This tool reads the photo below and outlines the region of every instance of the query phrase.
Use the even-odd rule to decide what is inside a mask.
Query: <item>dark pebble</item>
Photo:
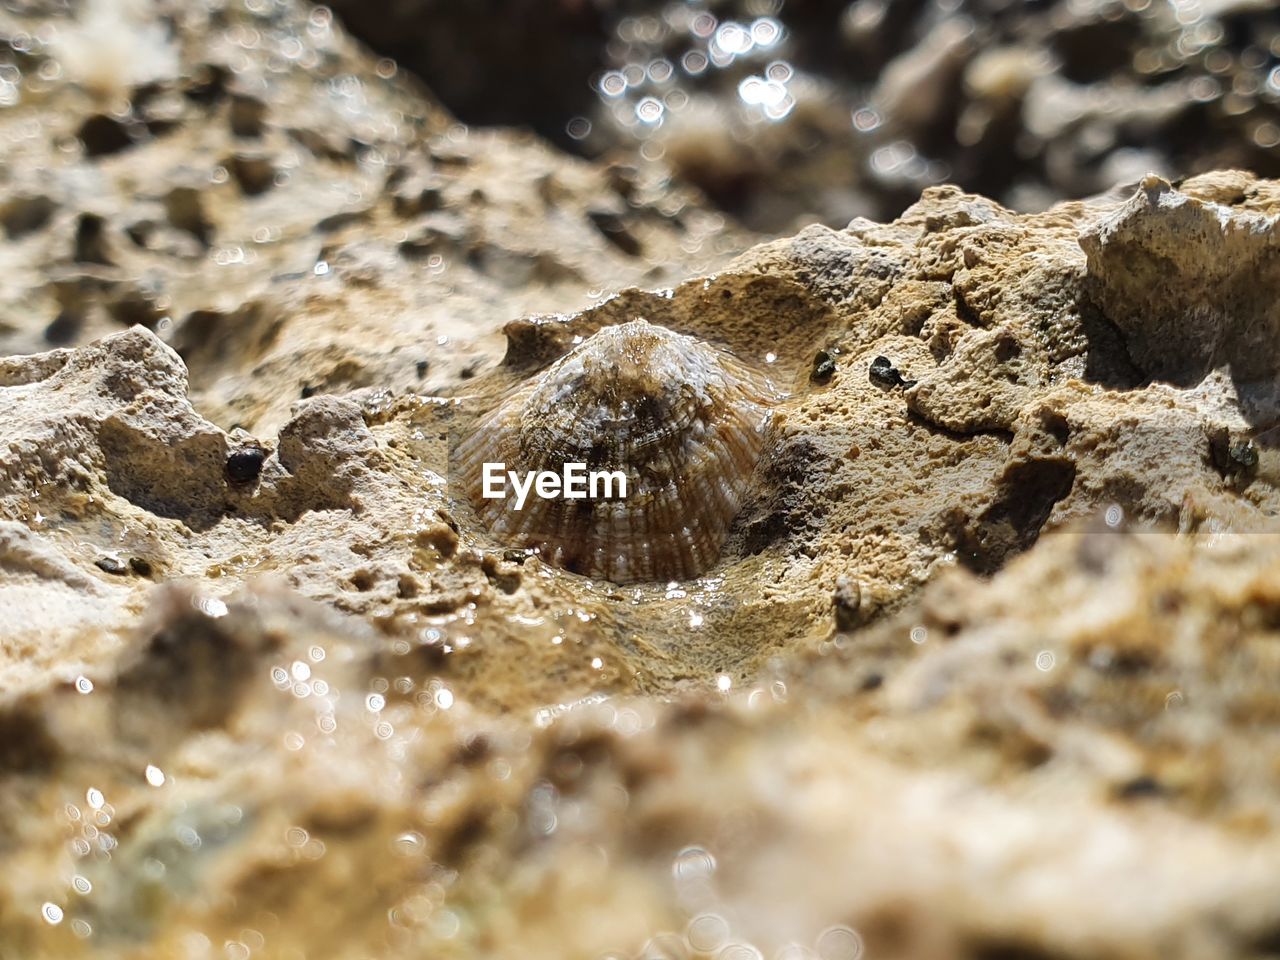
[[[128,569],[125,563],[116,556],[108,554],[97,558],[94,562],[97,567],[107,573],[114,575],[124,575]]]
[[[250,483],[258,477],[267,454],[265,450],[260,447],[251,446],[238,449],[229,454],[226,461],[226,473],[229,480],[236,483]]]
[[[1252,440],[1243,440],[1231,445],[1228,452],[1228,458],[1231,463],[1242,472],[1251,471],[1257,467],[1259,462],[1259,456],[1255,445]]]
[[[811,382],[822,384],[830,381],[836,371],[836,365],[833,356],[825,350],[820,350],[815,356],[810,375]]]
[[[1209,436],[1210,455],[1214,466],[1224,478],[1249,478],[1256,470],[1259,460],[1257,448],[1252,439],[1231,437],[1226,428],[1218,428]]]
[[[883,356],[876,356],[870,366],[869,375],[872,382],[887,388],[914,386],[915,381],[905,379],[889,359]]]

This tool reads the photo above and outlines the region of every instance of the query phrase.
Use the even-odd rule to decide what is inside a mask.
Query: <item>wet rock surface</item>
[[[129,70],[94,68],[68,18],[54,38],[8,10],[4,28],[24,49],[22,100],[0,117],[16,148],[3,180],[0,399],[0,957],[305,957],[1261,957],[1280,931],[1276,768],[1276,645],[1280,630],[1280,471],[1273,264],[1280,186],[1242,171],[1160,180],[1025,215],[955,187],[932,187],[892,222],[809,227],[768,243],[728,224],[699,198],[629,170],[569,159],[521,133],[468,131],[385,64],[356,50],[323,12],[260,4],[171,10],[164,29],[128,33]],[[509,397],[602,328],[641,319],[730,353],[778,391],[748,494],[714,565],[694,580],[621,586],[572,574],[492,536],[454,480],[450,450]]]

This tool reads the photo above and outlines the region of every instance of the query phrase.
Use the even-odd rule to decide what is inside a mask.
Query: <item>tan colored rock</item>
[[[1189,386],[1200,381],[1212,368],[1227,365],[1238,383],[1273,387],[1280,374],[1280,311],[1274,293],[1279,281],[1276,226],[1280,204],[1239,206],[1256,193],[1251,182],[1230,178],[1236,190],[1220,191],[1213,179],[1207,184],[1213,199],[1197,200],[1193,184],[1182,194],[1161,178],[1148,177],[1125,205],[1084,232],[1080,241],[1088,257],[1091,291],[1102,310],[1121,330],[1132,358],[1147,375]]]
[[[818,227],[752,247],[686,196],[563,158],[521,135],[462,132],[408,87],[386,81],[317,14],[284,7],[273,25],[238,7],[216,31],[192,11],[175,23],[180,75],[132,118],[110,120],[88,91],[64,85],[48,94],[83,147],[48,166],[49,189],[7,183],[0,259],[6,348],[30,352],[0,361],[0,956],[33,960],[166,957],[724,957],[726,948],[894,958],[1025,956],[1239,958],[1265,955],[1279,930],[1275,670],[1280,617],[1280,475],[1265,335],[1277,185],[1231,171],[1021,214],[952,188],[931,189],[895,223]],[[759,465],[716,565],[690,581],[621,585],[576,576],[491,539],[450,477],[450,443],[587,335],[638,318],[705,340],[763,369],[780,391]],[[267,154],[280,175],[249,196],[222,159]],[[300,63],[275,77],[283,23],[305,37]],[[1256,260],[1255,290],[1217,257],[1224,244]],[[14,169],[39,167],[47,142],[15,147]],[[1195,376],[1164,376],[1159,365],[1198,356]],[[38,352],[50,320],[73,346]],[[1242,345],[1217,340],[1224,301]],[[1210,271],[1236,299],[1196,281]]]

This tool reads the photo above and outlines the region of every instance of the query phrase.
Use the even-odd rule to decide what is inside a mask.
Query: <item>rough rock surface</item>
[[[1162,179],[1149,176],[1122,209],[1092,227],[1083,239],[1097,303],[1124,333],[1136,361],[1151,375],[1187,385],[1199,382],[1212,369],[1228,366],[1234,380],[1250,387],[1273,387],[1280,375],[1276,345],[1280,338],[1280,307],[1273,293],[1280,285],[1280,251],[1274,187],[1241,176],[1227,179],[1203,201],[1178,192]]]
[[[954,190],[935,190],[894,224],[813,230],[751,250],[718,276],[655,294],[629,290],[580,314],[510,324],[508,353],[450,400],[386,391],[300,400],[248,480],[228,474],[239,440],[191,410],[182,360],[142,327],[84,347],[5,361],[3,395],[6,637],[0,667],[12,744],[8,814],[30,857],[64,852],[6,888],[4,930],[33,958],[69,949],[39,913],[46,900],[93,929],[84,946],[126,956],[129,937],[178,938],[249,924],[278,957],[339,934],[354,952],[373,944],[497,955],[584,955],[639,949],[645,938],[711,911],[737,937],[768,950],[842,922],[884,956],[1022,949],[1135,957],[1171,937],[1191,956],[1237,955],[1271,935],[1273,776],[1250,759],[1272,746],[1268,645],[1275,632],[1276,450],[1221,371],[1185,388],[1149,379],[1141,330],[1117,331],[1089,294],[1101,280],[1080,246],[1128,208],[1109,198],[1023,218]],[[761,364],[789,394],[774,420],[757,489],[717,567],[696,583],[620,588],[571,576],[491,542],[447,481],[447,436],[593,328],[636,316],[714,340]],[[390,855],[407,857],[325,926],[297,928],[294,911]],[[104,792],[123,826],[82,849],[65,838],[101,808],[79,802],[82,782]],[[34,837],[21,819],[33,789],[52,790],[69,809]],[[1191,274],[1143,294],[1153,315],[1196,296]],[[217,867],[183,831],[238,838]],[[156,862],[211,898],[181,909]],[[1185,183],[1184,203],[1217,204],[1224,177]],[[131,729],[103,741],[82,724],[97,708]],[[1074,520],[1094,532],[1051,536],[1014,569],[999,573],[1011,557]],[[56,878],[77,871],[102,895],[72,900]],[[886,858],[900,865],[889,887],[857,881]],[[246,750],[260,757],[253,785],[229,774]],[[1056,894],[1037,894],[1025,871],[1051,869]],[[1151,905],[1104,911],[1137,884]],[[158,791],[140,776],[148,763],[174,778]],[[945,856],[957,833],[986,839]],[[815,383],[815,350],[836,361]],[[810,889],[809,872],[849,881]],[[1122,527],[1183,532],[1126,536]]]
[[[375,386],[437,390],[469,377],[485,354],[476,333],[531,311],[574,309],[630,284],[662,285],[720,265],[751,241],[690,193],[621,165],[605,168],[573,160],[520,132],[471,130],[457,123],[388,61],[373,62],[334,27],[328,10],[293,4],[174,4],[135,12],[133,0],[91,0],[77,17],[24,18],[0,9],[0,34],[18,45],[14,104],[0,112],[0,135],[9,145],[0,173],[0,291],[0,352],[28,352],[83,342],[137,323],[152,329],[190,361],[197,401],[220,424],[275,431],[298,396]]]
[[[672,195],[634,184],[612,212],[590,206],[617,176],[505,133],[463,135],[354,51],[330,27],[286,5],[225,10],[226,23],[189,34],[236,44],[240,78],[269,63],[300,98],[336,89],[320,63],[286,67],[289,37],[329,52],[393,113],[418,102],[425,128],[395,167],[300,152],[302,173],[263,190],[192,186],[218,235],[244,238],[257,219],[299,218],[232,282],[214,248],[179,255],[129,247],[133,170],[207,155],[253,129],[285,151],[274,117],[227,91],[160,134],[135,129],[117,154],[85,156],[83,135],[50,175],[48,223],[6,247],[5,346],[35,351],[66,304],[37,282],[70,244],[85,315],[63,347],[0,360],[0,908],[0,958],[270,957],[856,957],[1263,958],[1280,941],[1280,798],[1276,685],[1280,621],[1280,472],[1274,335],[1238,341],[1274,321],[1274,285],[1243,283],[1220,258],[1228,248],[1270,270],[1280,198],[1276,183],[1229,171],[1020,215],[952,187],[932,188],[895,223],[818,227],[752,247],[697,206],[662,215]],[[490,538],[450,482],[449,445],[513,389],[599,327],[639,317],[713,342],[763,370],[782,392],[747,503],[716,566],[696,581],[619,587],[566,573]],[[126,277],[169,285],[172,322],[126,326],[106,307]],[[364,212],[327,229],[321,197],[339,168],[364,178]],[[182,80],[208,52],[184,48],[149,64]],[[192,193],[157,206],[190,226]],[[45,94],[71,102],[84,80]],[[327,113],[311,132],[344,129]]]

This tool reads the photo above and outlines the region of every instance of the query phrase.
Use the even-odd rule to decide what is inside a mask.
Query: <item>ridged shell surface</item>
[[[698,576],[717,560],[730,527],[748,493],[775,393],[766,377],[710,344],[639,320],[602,329],[510,396],[456,447],[455,474],[493,535],[516,547],[536,547],[546,560],[571,571],[620,583],[678,580]],[[484,463],[504,463],[506,470],[562,472],[566,463],[585,463],[589,471],[621,471],[627,479],[627,497],[607,499],[539,499],[532,494],[518,511],[513,498],[487,499],[482,496]]]

